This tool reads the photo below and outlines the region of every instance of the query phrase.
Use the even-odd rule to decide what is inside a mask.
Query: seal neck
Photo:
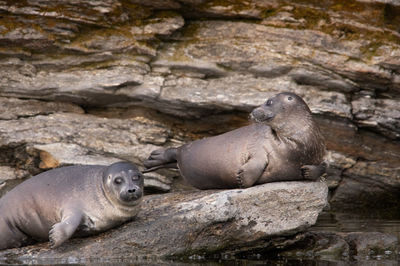
[[[295,150],[301,150],[305,158],[316,158],[317,161],[321,160],[324,155],[325,151],[325,147],[324,140],[318,126],[314,121],[311,115],[312,114],[308,114],[304,116],[297,116],[285,121],[286,122],[274,125],[273,129],[276,133],[280,140],[285,142],[290,143],[300,148]]]

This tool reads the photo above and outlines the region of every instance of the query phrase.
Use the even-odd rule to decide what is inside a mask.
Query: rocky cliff
[[[49,168],[76,163],[106,163],[124,158],[140,164],[150,151],[159,147],[175,146],[190,140],[221,133],[246,124],[248,112],[273,94],[283,91],[292,91],[304,97],[322,128],[329,150],[327,157],[331,164],[328,177],[331,193],[331,205],[335,208],[353,208],[373,202],[385,207],[397,206],[400,184],[400,6],[396,0],[306,1],[277,0],[225,1],[183,0],[149,1],[132,0],[68,1],[0,1],[0,181],[0,194],[11,187],[21,179]],[[158,174],[146,186],[167,191],[171,181]]]

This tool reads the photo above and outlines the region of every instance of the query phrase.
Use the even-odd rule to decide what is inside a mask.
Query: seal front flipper
[[[49,233],[49,239],[52,247],[54,248],[59,246],[71,237],[74,233],[80,224],[83,218],[83,213],[77,209],[70,209],[63,212],[62,221],[56,224],[55,223]]]
[[[146,168],[147,169],[142,172],[144,173],[156,170],[162,168],[178,168],[177,165],[177,149],[175,148],[168,148],[166,149],[161,149],[153,151],[147,160],[146,159],[143,163]]]
[[[316,180],[320,177],[324,175],[326,172],[327,167],[327,163],[325,162],[320,163],[322,164],[316,165],[303,165],[301,168],[302,176],[307,180],[311,180],[315,181]]]
[[[268,164],[268,160],[267,155],[263,152],[258,152],[255,154],[250,154],[246,161],[240,168],[238,172],[236,177],[239,188],[247,188],[253,186],[263,173]]]

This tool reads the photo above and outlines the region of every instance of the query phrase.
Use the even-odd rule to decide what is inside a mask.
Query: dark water
[[[366,214],[348,213],[326,212],[322,212],[318,218],[316,225],[310,228],[310,231],[318,231],[341,232],[379,232],[394,235],[400,240],[400,217],[395,217],[387,218],[385,213],[378,214],[374,213],[370,215]]]

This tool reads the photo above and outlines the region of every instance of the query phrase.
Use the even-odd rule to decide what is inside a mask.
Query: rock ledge
[[[77,261],[97,259],[101,258],[105,260],[122,259],[130,259],[142,256],[157,258],[189,256],[193,254],[208,254],[216,252],[229,251],[234,253],[241,249],[262,244],[265,240],[284,235],[291,235],[303,230],[314,224],[319,214],[326,205],[328,189],[324,182],[278,182],[257,186],[247,189],[241,189],[217,191],[189,191],[146,196],[144,202],[143,209],[135,220],[120,227],[99,235],[82,239],[73,239],[56,249],[50,249],[48,243],[16,249],[7,250],[0,252],[0,262],[13,263],[26,263],[31,260],[37,263],[52,260],[64,261],[73,259]]]

